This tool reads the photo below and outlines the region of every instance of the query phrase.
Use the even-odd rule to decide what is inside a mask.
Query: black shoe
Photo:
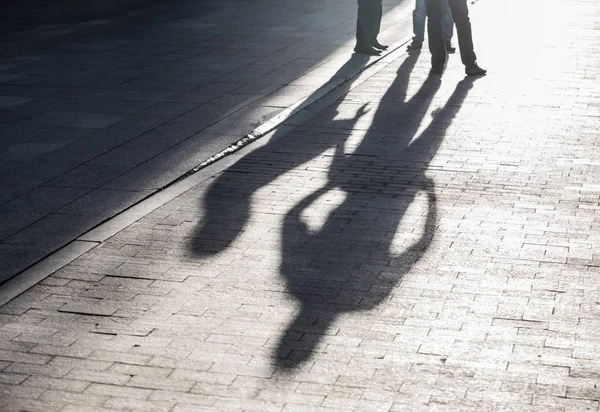
[[[388,49],[388,45],[384,45],[380,43],[376,40],[372,43],[372,47],[376,48],[377,49],[385,50]]]
[[[449,41],[445,42],[445,44],[447,53],[452,54],[456,52],[456,48],[452,45],[451,41]]]
[[[422,41],[420,41],[413,39],[411,43],[407,46],[407,50],[421,50],[422,46]]]
[[[431,75],[435,75],[442,74],[444,70],[444,68],[442,67],[440,68],[436,67],[432,67],[430,70],[429,74]]]
[[[377,55],[377,56],[381,54],[381,51],[376,49],[369,45],[367,46],[356,46],[354,49],[355,52],[359,54],[372,55]]]
[[[481,76],[486,75],[487,72],[488,71],[478,66],[476,62],[471,65],[466,67],[465,69],[465,73],[469,76]]]

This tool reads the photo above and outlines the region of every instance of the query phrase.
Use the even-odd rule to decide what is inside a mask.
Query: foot
[[[355,52],[359,54],[372,55],[380,55],[381,51],[376,49],[373,47],[369,45],[370,46],[356,46],[354,49]]]
[[[372,47],[376,48],[377,49],[384,50],[388,49],[388,45],[384,45],[380,43],[376,40],[372,43]]]
[[[438,75],[443,73],[444,69],[443,67],[432,67],[430,70],[429,74],[432,75]]]
[[[452,54],[456,52],[456,48],[452,45],[451,41],[446,41],[445,44],[447,53]]]
[[[488,71],[478,66],[476,62],[471,65],[467,66],[466,65],[465,72],[468,76],[481,76],[486,75],[487,72]]]
[[[407,46],[407,50],[421,50],[422,46],[422,41],[420,41],[413,39],[411,43]]]

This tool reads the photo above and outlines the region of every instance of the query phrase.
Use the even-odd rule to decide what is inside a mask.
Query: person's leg
[[[381,27],[381,22],[383,14],[382,9],[382,0],[374,0],[373,3],[373,14],[372,16],[373,20],[372,25],[373,23],[373,39],[376,39],[380,31]]]
[[[367,20],[366,16],[368,8],[365,4],[365,0],[358,0],[358,11],[357,15],[356,36],[356,47],[363,47],[368,44],[367,36],[367,32],[366,21]]]
[[[413,12],[413,31],[414,35],[413,39],[422,43],[424,41],[425,29],[426,17],[426,13],[425,0],[415,0],[415,8]]]
[[[471,25],[468,11],[467,0],[448,0],[448,1],[456,27],[457,34],[462,62],[465,66],[466,75],[482,75],[486,74],[486,71],[478,66],[476,60],[477,60],[473,45]]]
[[[383,15],[382,6],[382,0],[377,0],[377,4],[373,7],[375,8],[374,15],[373,25],[374,29],[374,38],[371,44],[373,47],[384,50],[389,47],[380,43],[377,39],[379,33],[381,28],[381,23]]]
[[[415,8],[413,11],[413,31],[414,35],[411,43],[408,47],[408,50],[420,50],[422,46],[424,40],[426,17],[426,13],[425,0],[415,0]]]
[[[441,21],[442,17],[442,0],[426,0],[427,23],[429,47],[432,57],[432,73],[441,73],[444,69],[446,63],[447,55],[443,37]]]
[[[454,22],[451,11],[448,4],[447,0],[442,0],[442,29],[444,40],[446,44],[450,43],[453,36]]]
[[[476,57],[473,44],[471,27],[467,3],[467,0],[447,0],[455,23],[462,63],[468,67],[476,63]]]
[[[373,48],[372,43],[376,37],[374,24],[373,24],[376,19],[377,12],[376,3],[377,0],[358,0],[358,10],[356,34],[356,38],[357,40],[355,50],[357,52],[367,54],[378,54],[379,52]]]

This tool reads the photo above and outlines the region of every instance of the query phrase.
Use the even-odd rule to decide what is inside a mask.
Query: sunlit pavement
[[[594,0],[480,0],[470,6],[477,55],[488,76],[466,79],[458,54],[451,56],[443,76],[428,76],[429,53],[399,56],[332,104],[310,112],[315,115],[276,139],[250,146],[241,160],[134,223],[0,309],[0,411],[418,411],[574,411],[599,409],[600,345],[600,54],[600,5]]]

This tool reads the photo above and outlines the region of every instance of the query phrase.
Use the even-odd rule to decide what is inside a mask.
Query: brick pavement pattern
[[[471,6],[477,54],[490,75],[479,79],[464,78],[459,58],[453,56],[443,77],[428,77],[429,53],[400,56],[339,99],[312,112],[296,128],[272,141],[258,142],[234,165],[168,203],[63,268],[0,309],[0,410],[5,411],[83,412],[88,411],[530,411],[557,412],[599,410],[600,344],[600,97],[600,6],[594,0],[482,0]]]

